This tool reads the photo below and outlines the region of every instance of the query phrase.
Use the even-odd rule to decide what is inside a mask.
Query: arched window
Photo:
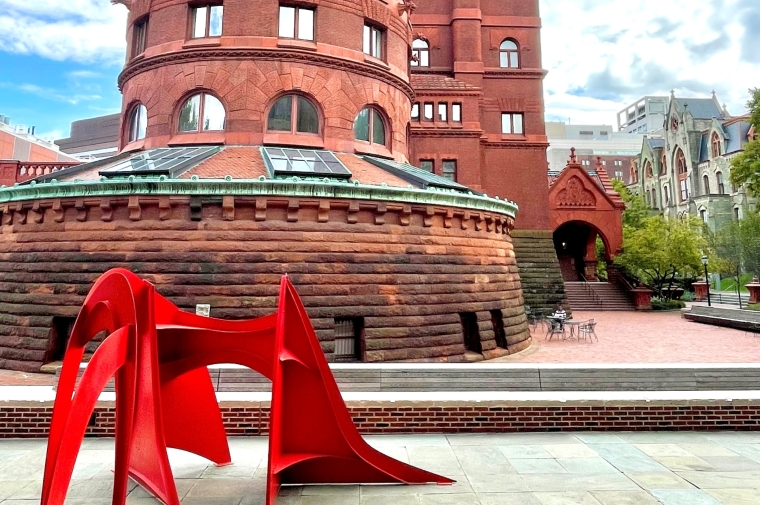
[[[129,133],[128,137],[130,143],[145,138],[147,130],[147,109],[143,104],[139,104],[134,107],[130,115],[129,126]]]
[[[275,132],[287,132],[295,134],[319,134],[319,116],[316,106],[307,98],[302,95],[284,95],[274,103],[269,112],[267,130]]]
[[[645,171],[647,179],[648,178],[652,178],[653,176],[653,171],[651,162],[647,161]]]
[[[382,114],[376,109],[372,107],[365,107],[357,116],[354,125],[354,131],[355,139],[361,141],[386,146],[386,129]]]
[[[225,129],[226,113],[223,105],[217,98],[210,94],[206,93],[199,93],[189,97],[183,105],[180,111],[178,123],[178,131],[185,132],[220,131]]]
[[[428,42],[422,39],[415,39],[412,44],[412,52],[413,58],[411,62],[411,66],[418,67],[430,67],[430,55]]]
[[[678,170],[678,174],[686,174],[688,170],[685,158],[683,151],[679,149],[677,153],[676,160],[676,165]]]
[[[711,195],[710,191],[709,178],[706,174],[705,176],[704,174],[703,179],[704,195]]]
[[[720,138],[718,134],[717,133],[713,133],[712,140],[712,157],[715,158],[719,157],[721,154],[721,147]]]
[[[658,207],[657,202],[657,195],[655,187],[654,189],[653,187],[651,191],[652,195],[652,204],[653,208],[657,208]]]
[[[517,44],[514,40],[508,39],[501,43],[500,48],[500,68],[520,68],[520,61],[519,48]]]
[[[722,172],[717,172],[716,175],[718,186],[718,194],[723,195],[725,194],[725,186]]]
[[[667,158],[666,154],[663,154],[661,160],[661,166],[660,175],[666,175],[667,173]]]
[[[664,205],[669,205],[670,201],[670,191],[668,186],[667,185],[663,187]]]

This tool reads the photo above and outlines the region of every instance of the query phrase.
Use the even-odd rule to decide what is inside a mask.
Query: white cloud
[[[74,105],[84,102],[97,101],[102,99],[102,95],[91,93],[69,93],[64,91],[51,88],[42,87],[35,84],[26,83],[18,84],[6,82],[0,82],[0,88],[12,89],[25,93],[37,96],[44,99],[65,102]]]
[[[757,0],[661,0],[656,3],[637,1],[541,0],[543,23],[542,39],[544,67],[550,71],[545,82],[547,119],[569,118],[574,122],[616,124],[616,113],[643,95],[666,95],[673,88],[678,96],[708,97],[713,89],[733,114],[742,114],[748,96],[747,89],[760,85],[760,67],[752,60],[760,54],[755,38],[760,37],[760,15]],[[748,44],[756,50],[746,51]]]
[[[125,31],[127,12],[123,6],[112,6],[108,0],[0,0],[0,31],[3,35],[2,50],[9,52],[23,54],[35,54],[49,59],[62,61],[66,60],[87,63],[121,64],[124,60],[125,46]]]

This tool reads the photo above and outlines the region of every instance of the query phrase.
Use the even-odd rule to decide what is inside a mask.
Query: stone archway
[[[598,280],[597,273],[597,256],[596,247],[597,237],[601,238],[605,247],[605,260],[609,262],[612,258],[609,240],[597,227],[590,223],[583,221],[570,221],[562,225],[554,231],[553,239],[564,282],[572,282],[585,280],[592,281]]]

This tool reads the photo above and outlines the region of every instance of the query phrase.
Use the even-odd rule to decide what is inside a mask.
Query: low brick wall
[[[760,401],[716,401],[697,400],[678,402],[577,402],[573,403],[503,402],[462,403],[454,402],[348,402],[349,412],[362,434],[469,433],[579,431],[744,430],[760,430]],[[39,438],[46,437],[53,405],[44,404],[32,406],[27,402],[9,402],[0,406],[0,438]],[[250,436],[267,435],[269,430],[269,402],[223,402],[221,406],[226,429],[229,436]],[[115,411],[113,403],[103,402],[97,407],[87,434],[92,437],[109,437],[114,435],[115,423]]]

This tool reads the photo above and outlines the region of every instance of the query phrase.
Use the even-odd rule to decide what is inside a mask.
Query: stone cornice
[[[250,60],[295,62],[352,72],[382,81],[403,91],[413,101],[416,94],[409,83],[403,79],[378,67],[368,64],[302,50],[287,48],[268,49],[264,48],[214,48],[193,48],[164,54],[128,63],[118,77],[118,86],[121,91],[126,81],[141,73],[168,65],[199,62],[205,62],[213,60]]]
[[[481,145],[488,148],[497,148],[508,149],[521,148],[525,149],[542,148],[544,149],[549,147],[549,143],[539,142],[531,142],[509,141],[492,142],[486,141],[482,141]]]
[[[469,138],[480,138],[483,134],[482,130],[471,130],[451,129],[419,128],[412,128],[409,134],[413,137],[446,137]]]
[[[454,207],[472,211],[490,212],[514,218],[519,207],[513,202],[489,197],[431,188],[426,190],[385,186],[363,185],[357,181],[343,183],[330,180],[304,180],[296,177],[282,180],[260,179],[248,180],[227,178],[219,180],[168,179],[160,178],[123,180],[109,179],[93,181],[56,182],[22,185],[0,189],[0,211],[9,203],[48,199],[102,197],[123,197],[153,195],[159,196],[256,196],[298,198],[329,198]]]

